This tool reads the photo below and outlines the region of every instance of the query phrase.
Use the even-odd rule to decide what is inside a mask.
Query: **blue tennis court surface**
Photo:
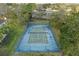
[[[48,25],[44,25],[43,23],[43,25],[37,24],[38,25],[33,25],[29,26],[26,32],[21,40],[18,45],[16,49],[17,52],[51,52],[49,51],[55,52],[59,51],[59,49],[57,45],[54,37]]]

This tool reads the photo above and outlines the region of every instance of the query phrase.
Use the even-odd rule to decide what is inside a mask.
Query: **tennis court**
[[[48,25],[44,24],[40,25],[42,24],[35,24],[33,25],[34,24],[30,25],[26,31],[26,32],[21,40],[18,45],[16,51],[21,52],[32,52],[30,51],[35,52],[46,52],[53,51],[51,52],[59,51],[59,49],[56,43],[54,36],[51,31]]]

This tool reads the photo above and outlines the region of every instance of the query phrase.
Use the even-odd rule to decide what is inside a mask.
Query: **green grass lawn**
[[[9,41],[6,46],[5,44],[4,46],[0,48],[0,55],[13,55],[15,52],[16,47],[17,43],[20,39],[21,38],[23,33],[24,33],[25,26],[18,26],[17,31],[16,33],[11,33],[9,39]],[[5,53],[4,54],[4,52],[5,52]]]
[[[8,51],[10,56],[12,53],[12,56],[15,52],[16,47],[17,43],[20,39],[21,38],[24,31],[24,27],[19,26],[21,27],[18,28],[18,31],[15,36],[15,34],[12,35],[13,39],[12,37],[10,44],[7,45]]]

